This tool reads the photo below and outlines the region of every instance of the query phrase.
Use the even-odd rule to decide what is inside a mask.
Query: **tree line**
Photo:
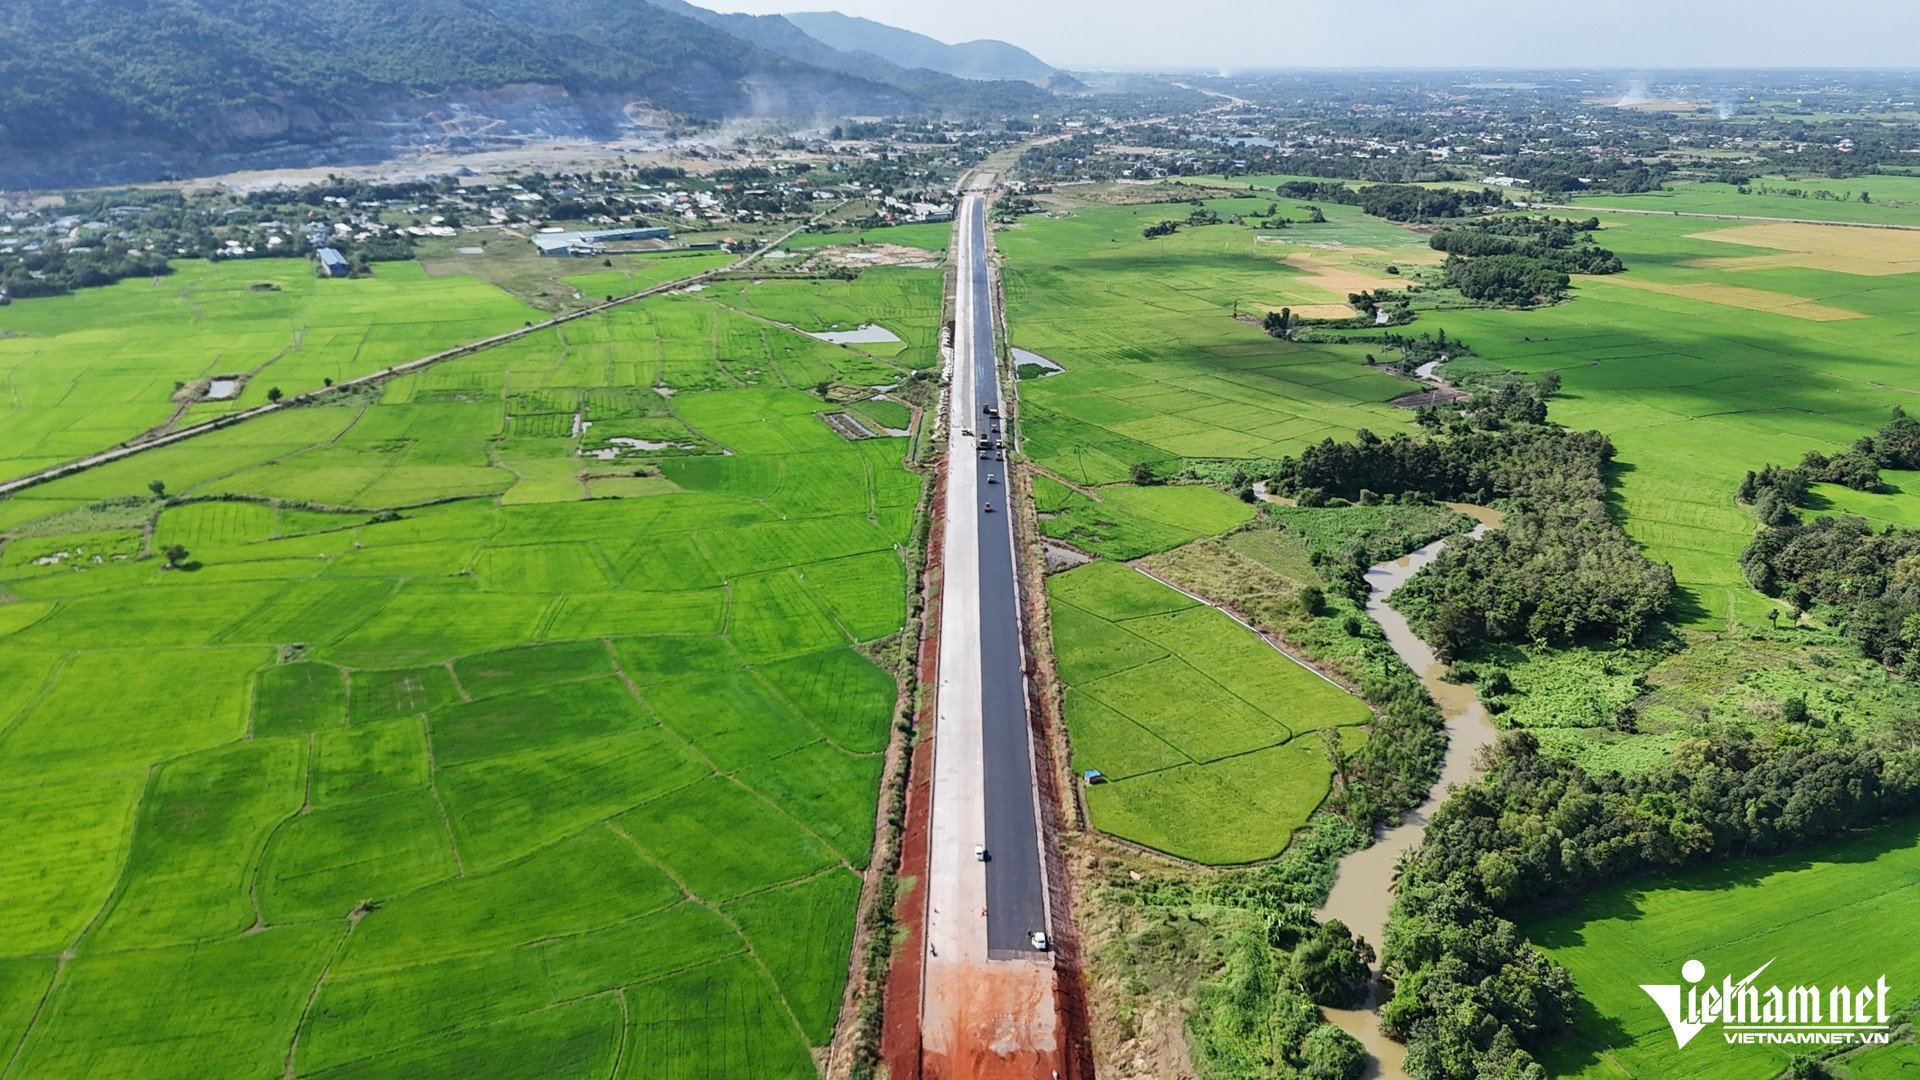
[[[74,290],[105,285],[128,278],[161,276],[170,272],[168,260],[157,252],[134,249],[122,241],[114,240],[98,244],[84,251],[71,251],[53,246],[0,259],[0,295],[15,299],[64,295]]]
[[[1784,743],[1742,732],[1725,732],[1681,742],[1669,761],[1641,775],[1593,775],[1570,761],[1542,754],[1534,735],[1511,731],[1488,753],[1486,776],[1456,793],[1431,817],[1420,846],[1397,868],[1397,895],[1382,952],[1383,971],[1394,991],[1381,1013],[1384,1030],[1408,1044],[1406,1071],[1420,1080],[1531,1080],[1545,1076],[1532,1052],[1570,1027],[1577,998],[1570,974],[1530,942],[1506,915],[1520,906],[1562,901],[1607,883],[1685,864],[1783,851],[1865,827],[1920,808],[1920,744],[1911,732],[1892,732],[1871,743]]]
[[[1798,512],[1815,481],[1843,483],[1864,491],[1881,487],[1879,468],[1912,469],[1920,466],[1920,423],[1896,406],[1888,423],[1838,456],[1809,453],[1798,467],[1767,466],[1744,475],[1735,498],[1752,508],[1761,525],[1740,559],[1748,581],[1763,592],[1786,599],[1796,613],[1822,605],[1838,628],[1866,654],[1908,675],[1920,674],[1920,577],[1912,572],[1920,563],[1920,532],[1891,525],[1878,532],[1859,516],[1823,516],[1804,522]]]
[[[1384,440],[1364,430],[1352,443],[1327,440],[1280,464],[1274,487],[1310,505],[1332,496],[1365,501],[1387,493],[1483,503],[1505,499],[1509,507],[1502,527],[1478,539],[1459,538],[1396,593],[1396,605],[1443,659],[1454,657],[1484,643],[1542,641],[1561,645],[1584,640],[1633,641],[1670,610],[1674,585],[1671,567],[1650,560],[1607,514],[1603,470],[1614,454],[1611,442],[1599,432],[1571,432],[1544,423],[1546,392],[1536,385],[1509,384],[1476,409],[1473,403],[1456,419],[1453,435],[1417,439],[1403,434]]]
[[[1478,191],[1452,188],[1429,188],[1406,184],[1378,184],[1355,187],[1336,181],[1315,181],[1298,180],[1280,183],[1274,191],[1285,199],[1320,201],[1357,206],[1370,215],[1401,222],[1420,222],[1465,216],[1486,208],[1505,206],[1506,199],[1499,193],[1486,188]]]

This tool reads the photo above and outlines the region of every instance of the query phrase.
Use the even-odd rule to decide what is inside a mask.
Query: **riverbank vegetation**
[[[1277,487],[1311,501],[1332,497],[1368,501],[1386,493],[1478,502],[1504,500],[1509,508],[1502,530],[1452,545],[1396,594],[1396,604],[1444,659],[1490,642],[1537,641],[1564,644],[1585,640],[1634,641],[1668,609],[1674,585],[1671,569],[1651,562],[1608,516],[1603,471],[1614,451],[1606,437],[1525,422],[1453,436],[1417,439],[1403,434],[1384,440],[1367,432],[1351,443],[1323,442],[1283,465],[1274,476]],[[1538,395],[1518,395],[1537,405]]]
[[[1569,762],[1540,753],[1538,742],[1525,732],[1503,736],[1481,781],[1459,790],[1431,817],[1422,844],[1401,867],[1394,913],[1381,957],[1395,992],[1382,1011],[1383,1028],[1408,1043],[1407,1071],[1423,1080],[1539,1076],[1535,1053],[1574,1022],[1576,993],[1569,974],[1526,938],[1508,916],[1522,906],[1567,900],[1604,883],[1631,878],[1662,868],[1783,851],[1859,829],[1920,807],[1920,741],[1910,732],[1859,743],[1775,747],[1739,734],[1685,741],[1666,764],[1638,776],[1592,775]]]

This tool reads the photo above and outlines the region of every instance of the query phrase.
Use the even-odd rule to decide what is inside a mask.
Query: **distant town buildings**
[[[532,240],[542,256],[562,257],[597,254],[604,243],[623,241],[667,240],[671,231],[664,227],[636,227],[621,229],[544,233],[536,234]]]
[[[341,252],[331,247],[319,247],[315,252],[318,263],[317,273],[321,276],[339,278],[348,277],[351,273],[351,266]]]

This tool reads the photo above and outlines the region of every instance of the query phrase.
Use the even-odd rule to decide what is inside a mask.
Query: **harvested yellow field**
[[[1773,250],[1769,254],[1719,257],[1690,261],[1688,265],[1735,271],[1795,267],[1869,276],[1883,276],[1920,272],[1920,231],[1888,228],[1838,226],[1784,222],[1736,227],[1691,234],[1691,238]]]
[[[1333,260],[1312,252],[1292,252],[1281,261],[1302,271],[1301,283],[1320,288],[1341,296],[1377,289],[1397,289],[1406,286],[1402,280],[1349,265],[1343,265]],[[1361,249],[1347,249],[1345,253],[1362,254]],[[1364,252],[1368,254],[1385,254],[1376,252]]]
[[[1583,285],[1591,281],[1756,311],[1769,312],[1812,321],[1835,321],[1867,317],[1860,313],[1826,305],[1798,296],[1718,283],[1669,283],[1649,281],[1622,275],[1581,280]]]

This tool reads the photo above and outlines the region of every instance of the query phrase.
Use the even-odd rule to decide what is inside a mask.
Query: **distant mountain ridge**
[[[927,36],[863,18],[827,11],[790,13],[783,17],[819,42],[846,53],[863,53],[880,57],[904,67],[926,69],[969,79],[1012,79],[1038,83],[1058,74],[1055,69],[1028,51],[1000,40],[982,39],[951,45]]]
[[[723,16],[667,0],[205,0],[12,0],[0,5],[0,186],[15,188],[146,180],[172,174],[375,160],[417,147],[482,147],[541,137],[613,138],[644,125],[655,110],[719,118],[758,115],[827,116],[1033,111],[1051,95],[1024,81],[979,82],[835,50],[783,19]]]
[[[996,106],[1022,108],[1025,93],[1011,86],[996,91],[977,84],[987,81],[1037,83],[1057,72],[1023,51],[999,42],[984,43],[1013,50],[1030,62],[1005,65],[1010,72],[1040,71],[1039,76],[1017,73],[998,75],[967,74],[920,60],[938,59],[937,50],[957,49],[931,38],[870,23],[917,43],[893,53],[851,49],[824,41],[793,21],[791,16],[716,12],[682,0],[647,0],[651,4],[793,60],[890,86],[911,94],[954,100],[975,100],[984,103],[1001,94],[1006,100],[993,102]]]

